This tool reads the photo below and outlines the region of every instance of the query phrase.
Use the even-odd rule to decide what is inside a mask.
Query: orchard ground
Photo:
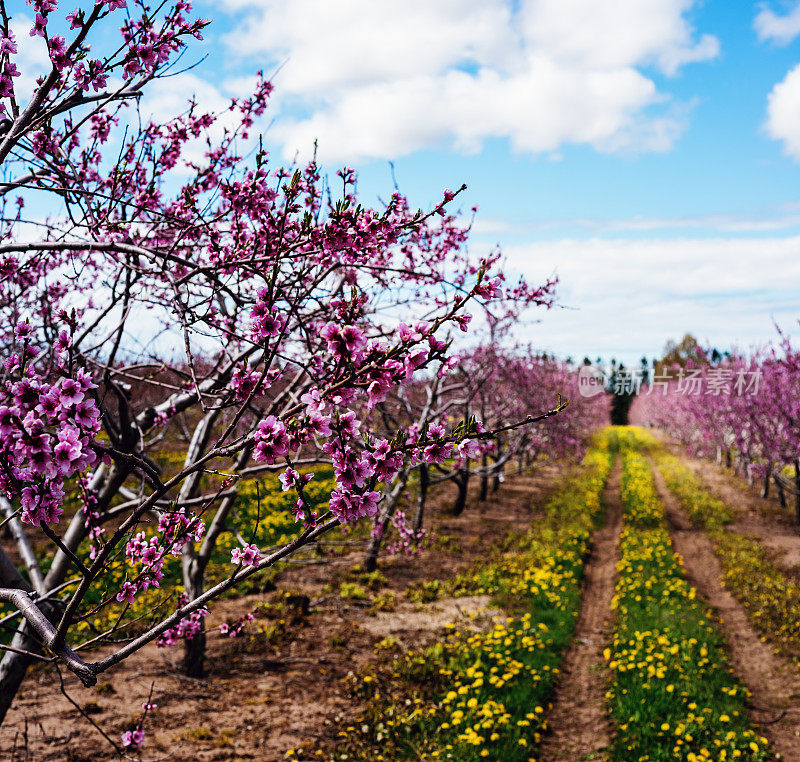
[[[549,499],[570,481],[570,464],[553,461],[507,479],[485,504],[471,491],[468,508],[460,517],[449,516],[450,486],[435,492],[431,514],[432,542],[418,557],[385,556],[379,564],[379,574],[365,575],[358,570],[361,547],[342,545],[340,551],[310,566],[286,567],[275,580],[276,590],[220,601],[209,616],[208,678],[199,680],[180,677],[179,650],[146,648],[110,672],[94,689],[83,689],[68,672],[63,679],[68,693],[88,717],[113,738],[132,726],[151,690],[157,708],[146,720],[147,741],[140,759],[232,760],[237,759],[279,760],[291,749],[295,758],[339,758],[345,736],[359,733],[367,698],[360,682],[403,652],[419,651],[443,639],[453,626],[482,633],[510,616],[499,601],[484,593],[453,597],[447,587],[457,575],[482,566],[511,548],[508,540],[538,521]],[[791,514],[774,499],[763,500],[739,477],[709,461],[689,458],[682,448],[665,440],[646,450],[672,546],[682,556],[682,571],[703,606],[710,605],[707,623],[719,637],[722,675],[731,667],[733,683],[743,688],[742,758],[800,760],[800,649],[794,635],[800,631],[800,601],[794,610],[786,601],[752,600],[752,595],[784,595],[800,582],[800,534]],[[619,540],[624,523],[619,505],[619,470],[623,449],[605,487],[606,516],[599,524],[584,568],[583,597],[572,643],[560,655],[562,673],[544,710],[546,730],[538,741],[531,731],[531,760],[628,759],[618,747],[627,726],[611,698],[618,672],[609,668],[608,648],[621,621],[610,597],[615,584],[620,591]],[[60,692],[58,674],[47,666],[31,673],[0,733],[0,754],[12,759],[77,760],[113,759],[115,753]],[[782,592],[754,591],[739,584],[729,560],[714,555],[723,540],[692,513],[691,519],[668,487],[677,467],[695,488],[732,511],[723,528],[728,541],[754,541],[761,560],[782,579]],[[669,750],[663,758],[654,746],[652,759],[732,759],[718,750],[692,750],[692,734],[679,726],[654,732],[669,737]],[[236,639],[220,635],[218,624],[234,622],[251,610],[256,616]],[[707,706],[707,729],[721,716],[724,725],[735,711]],[[772,627],[769,614],[779,603],[787,621],[781,632]],[[678,459],[665,481],[658,469],[669,456]],[[446,748],[438,755],[422,749],[418,758],[448,758]],[[695,688],[689,676],[686,691]]]
[[[355,709],[344,682],[348,674],[376,658],[375,650],[382,643],[408,649],[432,642],[448,624],[488,605],[487,596],[424,601],[436,595],[436,585],[473,566],[510,532],[523,530],[555,482],[560,466],[544,464],[529,474],[512,477],[484,504],[478,503],[476,489],[470,492],[470,508],[456,519],[443,511],[451,504],[454,491],[446,487],[431,503],[433,545],[418,556],[391,555],[380,560],[378,582],[359,582],[360,573],[351,571],[363,558],[363,544],[321,564],[283,569],[274,592],[226,600],[215,606],[207,622],[211,635],[206,681],[182,677],[180,668],[181,648],[161,649],[151,646],[123,663],[94,689],[83,689],[67,671],[65,678],[69,693],[115,739],[130,724],[154,685],[154,700],[159,708],[153,713],[143,760],[170,754],[172,759],[286,759],[283,752],[310,737],[335,744],[340,725]],[[0,756],[24,749],[27,719],[27,745],[34,759],[63,760],[114,759],[108,745],[58,690],[58,676],[48,668],[32,672],[0,733]],[[237,639],[213,634],[220,623],[234,621],[263,602],[281,604],[286,591],[304,596],[313,604],[308,615],[290,605],[277,615],[258,616]],[[356,598],[340,597],[342,583],[357,586],[348,593]]]

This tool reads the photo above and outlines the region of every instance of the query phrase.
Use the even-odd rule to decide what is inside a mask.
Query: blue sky
[[[172,113],[191,90],[212,107],[245,90],[254,70],[278,71],[266,137],[278,158],[306,157],[316,137],[327,168],[351,165],[359,171],[361,196],[369,203],[391,191],[390,159],[401,189],[420,207],[439,199],[444,187],[470,186],[463,207],[480,206],[471,246],[477,252],[499,242],[508,256],[507,268],[536,279],[558,272],[563,306],[519,327],[518,338],[563,355],[616,357],[629,361],[658,354],[666,341],[688,331],[718,346],[746,348],[773,338],[773,320],[792,330],[800,317],[800,67],[800,1],[688,0],[472,0],[196,0],[195,11],[213,21],[203,44],[192,47],[184,61],[208,57],[188,74],[160,83],[145,104],[156,113]]]
[[[463,206],[480,205],[472,245],[476,251],[498,242],[508,254],[508,268],[535,278],[558,272],[563,306],[519,328],[518,338],[562,354],[633,358],[658,354],[666,340],[688,331],[717,345],[747,347],[773,338],[773,320],[792,330],[800,314],[800,84],[789,75],[800,62],[800,9],[797,2],[749,3],[736,0],[621,0],[610,5],[589,0],[446,0],[397,4],[372,0],[228,0],[196,6],[214,21],[203,49],[210,57],[192,74],[223,95],[240,90],[252,70],[279,68],[269,138],[280,156],[305,155],[315,137],[330,168],[347,162],[359,171],[361,192],[369,202],[391,189],[390,159],[402,190],[422,207],[437,199],[443,187],[470,186]]]

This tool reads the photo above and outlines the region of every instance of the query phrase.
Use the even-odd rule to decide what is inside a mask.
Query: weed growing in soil
[[[446,585],[418,585],[408,595],[419,602],[435,599],[444,593],[464,595],[487,594],[510,615],[496,618],[484,629],[451,625],[445,638],[428,648],[374,666],[350,677],[352,694],[363,702],[360,715],[340,731],[340,741],[331,749],[297,748],[286,753],[290,759],[340,759],[363,760],[444,759],[472,762],[486,759],[513,762],[534,758],[547,722],[545,718],[564,649],[571,640],[580,604],[580,581],[591,535],[602,512],[601,494],[613,460],[610,444],[615,435],[607,433],[596,442],[577,473],[568,478],[527,533],[517,535],[512,547],[495,560],[479,566]]]
[[[634,449],[646,443],[634,429],[622,440],[624,456],[621,489],[625,523],[620,543],[619,579],[613,604],[618,613],[617,627],[611,647],[604,652],[614,676],[607,696],[617,729],[612,758],[621,762],[681,760],[765,760],[771,758],[767,740],[756,735],[749,723],[745,708],[747,692],[732,675],[721,636],[709,621],[709,613],[685,578],[680,561],[673,552],[663,510],[655,491],[648,461]]]

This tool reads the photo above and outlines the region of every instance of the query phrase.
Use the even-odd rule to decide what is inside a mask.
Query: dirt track
[[[604,694],[606,690],[602,652],[610,637],[609,623],[617,573],[618,543],[622,521],[622,508],[620,500],[620,463],[617,462],[607,482],[603,498],[606,509],[605,524],[595,535],[591,554],[585,567],[581,612],[576,626],[575,639],[567,653],[562,668],[562,680],[557,690],[550,720],[551,733],[542,744],[541,759],[550,762],[573,762],[577,760],[599,758],[602,751],[612,742],[612,729],[605,710]]]
[[[741,515],[736,522],[728,526],[730,530],[757,538],[770,554],[770,558],[787,573],[800,579],[800,530],[791,507],[781,508],[773,490],[769,499],[764,499],[741,478],[709,461],[691,459],[689,463],[707,490],[722,501],[740,510]]]
[[[657,469],[653,468],[655,483],[669,520],[675,550],[682,556],[687,577],[698,593],[720,616],[722,629],[727,641],[733,668],[739,678],[751,692],[751,717],[758,730],[770,740],[782,759],[788,762],[800,762],[800,673],[785,660],[777,655],[761,639],[749,622],[743,608],[721,584],[722,572],[709,538],[705,532],[692,525],[679,506],[677,499],[670,493]]]

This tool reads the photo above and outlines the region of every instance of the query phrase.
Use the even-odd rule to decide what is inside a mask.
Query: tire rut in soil
[[[723,573],[709,537],[702,529],[693,525],[681,508],[677,499],[667,488],[661,475],[651,460],[655,486],[666,511],[674,549],[682,556],[687,578],[703,600],[715,610],[721,619],[721,628],[727,643],[732,666],[737,676],[751,693],[751,719],[758,730],[772,742],[774,749],[784,762],[800,762],[800,672],[786,660],[779,656],[764,642],[750,623],[743,607],[722,585]]]
[[[618,543],[622,521],[622,508],[620,500],[620,484],[621,464],[618,458],[611,472],[603,493],[605,512],[604,524],[594,535],[591,553],[585,564],[581,598],[581,607],[572,644],[567,651],[561,667],[561,679],[557,688],[549,721],[550,732],[543,741],[540,757],[545,762],[572,762],[583,759],[600,759],[603,750],[611,744],[612,728],[605,708],[606,672],[602,652],[610,638],[611,602],[614,594],[617,575]]]

